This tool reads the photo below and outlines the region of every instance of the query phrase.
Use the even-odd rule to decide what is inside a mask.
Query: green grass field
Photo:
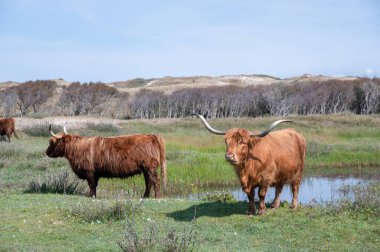
[[[86,198],[87,183],[77,181],[65,159],[49,159],[45,154],[49,138],[44,130],[46,125],[33,125],[20,131],[20,139],[13,139],[12,143],[0,142],[0,251],[120,251],[122,247],[126,250],[160,250],[179,251],[183,250],[208,251],[253,251],[283,250],[376,251],[380,246],[379,182],[372,185],[361,193],[354,203],[338,202],[329,206],[302,206],[293,212],[284,201],[278,210],[271,210],[262,216],[246,217],[247,203],[243,202],[210,200],[189,200],[179,196],[218,186],[238,186],[238,181],[230,165],[224,161],[225,146],[223,137],[210,134],[197,119],[136,120],[125,121],[117,125],[103,124],[86,124],[68,131],[85,135],[109,136],[122,134],[149,133],[160,134],[166,141],[168,168],[168,187],[165,198],[159,199],[140,200],[144,187],[143,178],[139,176],[126,179],[100,179],[97,200]],[[308,147],[305,174],[353,174],[362,172],[366,167],[371,167],[370,171],[378,175],[380,167],[380,116],[335,115],[330,116],[290,117],[295,123],[278,127],[293,127],[306,136]],[[262,118],[252,119],[242,118],[209,121],[215,128],[224,129],[239,127],[255,130],[264,130],[275,118]],[[55,192],[63,180],[77,186],[72,195],[61,193],[29,193],[37,187],[43,192],[43,186]],[[68,188],[63,189],[69,194]]]

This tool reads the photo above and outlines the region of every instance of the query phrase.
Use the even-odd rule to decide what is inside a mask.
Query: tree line
[[[291,84],[283,83],[243,87],[234,85],[202,88],[186,88],[168,94],[158,91],[143,88],[133,96],[102,83],[83,83],[75,82],[65,86],[58,86],[54,81],[44,80],[30,81],[0,90],[0,113],[3,117],[16,116],[62,116],[93,115],[127,119],[134,118],[144,119],[157,118],[175,118],[188,116],[192,113],[198,113],[211,118],[240,117],[253,117],[269,115],[276,116],[283,116],[289,114],[307,115],[320,114],[350,113],[361,114],[380,114],[380,78],[359,78],[355,80],[339,80],[333,79],[322,81],[295,82]]]

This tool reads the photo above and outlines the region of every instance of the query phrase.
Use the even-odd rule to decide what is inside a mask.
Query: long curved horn
[[[63,130],[66,135],[68,135],[66,128],[66,126],[64,126]]]
[[[56,138],[59,138],[59,136],[54,133],[53,132],[51,128],[52,128],[51,125],[51,123],[49,126],[49,130],[52,136]]]
[[[202,115],[197,114],[193,113],[195,114],[191,114],[191,115],[199,117],[205,126],[211,133],[219,135],[225,135],[227,131],[220,131],[215,129],[210,126],[206,120]]]
[[[278,120],[274,122],[273,122],[266,130],[258,134],[253,134],[255,133],[250,132],[250,136],[254,136],[263,137],[267,135],[274,127],[283,122],[293,122],[290,120]]]

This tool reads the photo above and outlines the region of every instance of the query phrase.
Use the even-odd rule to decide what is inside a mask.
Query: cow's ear
[[[61,137],[57,139],[57,144],[59,142],[63,142],[64,144],[65,140],[65,136],[61,136]]]
[[[242,134],[242,138],[241,142],[245,143],[249,143],[251,137],[250,136],[248,131],[246,134]]]
[[[56,138],[56,139],[55,143],[58,144],[62,141],[63,141],[63,138]]]
[[[62,142],[64,143],[68,141],[67,137],[68,139],[68,135],[64,135],[62,138]]]
[[[262,138],[255,136],[251,136],[248,142],[249,149],[250,148],[251,148],[255,146],[260,140]]]
[[[64,135],[62,139],[63,139],[64,143],[66,142],[70,142],[72,138],[72,136],[70,135]]]

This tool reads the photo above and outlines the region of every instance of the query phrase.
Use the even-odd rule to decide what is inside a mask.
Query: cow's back
[[[142,167],[158,166],[160,162],[160,143],[155,135],[140,134],[142,135],[130,135],[114,137],[100,138],[102,137],[90,138],[84,138],[83,140],[88,149],[82,155],[87,157],[87,161],[93,169],[96,169],[101,176],[108,177],[125,177],[140,173]]]
[[[256,171],[260,173],[261,177],[266,178],[274,183],[281,181],[287,183],[294,179],[294,177],[300,178],[302,176],[305,156],[306,145],[304,137],[293,129],[286,129],[272,132],[258,141],[253,150],[254,155],[258,161],[256,161]]]

